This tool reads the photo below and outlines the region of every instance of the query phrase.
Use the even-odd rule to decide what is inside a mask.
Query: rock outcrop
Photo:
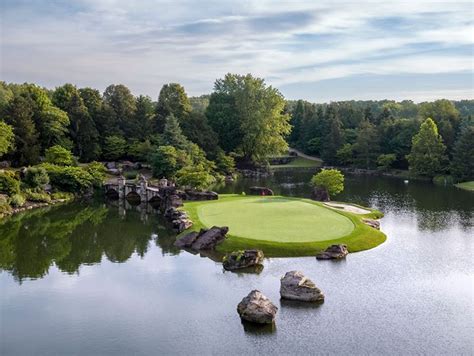
[[[336,259],[340,259],[345,258],[345,257],[348,253],[347,246],[344,244],[339,244],[335,245],[332,245],[328,247],[325,251],[316,255],[316,258],[320,260]]]
[[[264,256],[262,250],[252,250],[236,251],[226,255],[223,260],[223,268],[227,270],[233,270],[251,267],[258,265],[260,265],[263,261]]]
[[[311,194],[311,199],[318,201],[327,202],[331,201],[330,200],[330,197],[328,192],[324,189],[320,188],[315,187],[317,188],[314,188]]]
[[[378,230],[380,230],[380,222],[377,220],[365,218],[363,218],[362,221],[367,225]]]
[[[269,196],[273,196],[274,194],[273,190],[269,189],[271,188],[254,186],[249,188],[250,192],[250,195],[254,195]]]
[[[171,223],[173,230],[177,232],[178,233],[180,233],[191,227],[193,224],[192,220],[188,217],[187,213],[178,209],[174,207],[171,207],[166,210],[165,215],[165,216]]]
[[[274,322],[275,318],[278,308],[265,296],[261,292],[257,290],[253,290],[238,304],[237,309],[239,316],[244,320],[255,323],[264,324],[270,324]]]
[[[300,271],[291,271],[286,273],[284,277],[281,279],[280,294],[283,299],[302,301],[309,302],[320,302],[324,301],[324,295],[320,289],[316,287],[316,285]]]
[[[210,191],[200,191],[188,189],[186,189],[184,193],[184,199],[186,200],[195,201],[216,200],[218,199],[218,195],[216,192]]]
[[[229,230],[228,227],[219,227],[215,226],[210,229],[202,229],[198,232],[193,231],[180,238],[176,241],[174,245],[181,248],[190,248],[196,250],[211,250],[215,249],[216,245],[225,239],[225,236]]]

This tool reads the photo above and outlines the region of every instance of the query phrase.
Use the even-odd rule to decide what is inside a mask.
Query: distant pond
[[[0,221],[0,355],[48,355],[161,354],[165,355],[246,354],[472,354],[474,329],[472,314],[474,309],[474,194],[450,187],[440,187],[424,182],[405,182],[397,179],[361,176],[346,176],[346,190],[336,199],[366,205],[383,211],[382,229],[388,236],[387,242],[374,249],[350,255],[343,262],[317,261],[314,257],[266,259],[262,270],[257,273],[240,273],[224,272],[220,263],[204,256],[191,254],[173,247],[175,236],[152,208],[100,201],[89,203],[78,202],[26,212]],[[255,184],[269,186],[279,195],[308,196],[311,171],[278,172],[272,177],[261,180],[244,179],[216,188],[221,193],[240,193]],[[326,295],[326,302],[318,307],[284,303],[279,299],[279,278],[289,270],[300,270],[310,277]],[[275,328],[257,328],[241,323],[236,311],[237,304],[251,289],[259,289],[279,307]]]

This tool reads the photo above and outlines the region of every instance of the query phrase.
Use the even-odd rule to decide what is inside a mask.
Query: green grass
[[[467,181],[469,182],[464,182],[456,184],[454,185],[457,187],[461,189],[462,189],[470,191],[474,191],[474,181]]]
[[[228,238],[218,246],[218,251],[225,252],[253,248],[262,249],[267,256],[305,256],[312,255],[334,243],[346,243],[350,252],[354,252],[372,248],[384,242],[386,237],[383,233],[364,224],[361,220],[365,215],[361,216],[324,207],[321,203],[306,199],[283,197],[264,197],[229,195],[221,195],[218,201],[209,201],[186,202],[184,208],[194,223],[193,230],[216,225],[230,227]],[[374,212],[378,217],[380,212]]]
[[[294,159],[294,160],[287,164],[281,165],[271,165],[270,167],[273,169],[282,169],[301,168],[308,168],[319,167],[322,165],[322,161],[318,161],[310,160],[302,157],[298,157]]]

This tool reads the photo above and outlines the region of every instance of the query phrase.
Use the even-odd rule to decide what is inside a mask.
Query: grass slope
[[[302,168],[310,168],[319,167],[323,164],[322,163],[321,161],[310,160],[302,157],[297,157],[291,162],[287,164],[279,165],[271,165],[270,167],[273,169],[283,169]]]
[[[464,182],[456,184],[454,185],[457,187],[461,189],[462,189],[470,191],[474,191],[474,181],[467,181],[469,182]]]
[[[231,195],[220,195],[219,201],[208,201],[186,202],[184,208],[194,223],[193,230],[214,225],[225,225],[230,227],[228,238],[217,247],[220,252],[229,252],[237,250],[255,248],[262,249],[267,256],[278,256],[282,257],[315,255],[319,251],[335,243],[346,243],[350,252],[354,252],[372,248],[384,242],[387,238],[383,233],[366,225],[360,220],[364,217],[382,216],[380,212],[374,211],[366,215],[357,215],[324,207],[321,203],[306,199],[283,197],[263,197]]]

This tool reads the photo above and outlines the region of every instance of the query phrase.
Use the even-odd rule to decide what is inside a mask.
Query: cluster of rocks
[[[263,251],[254,249],[252,250],[236,251],[226,255],[223,259],[223,268],[227,270],[234,270],[247,268],[256,266],[262,264],[264,257]]]
[[[178,233],[180,233],[192,227],[193,223],[191,219],[190,220],[186,212],[179,210],[174,207],[172,207],[167,209],[164,215],[170,222],[174,231]]]
[[[185,200],[194,201],[217,200],[219,195],[215,192],[211,191],[199,191],[191,189],[186,189],[184,192],[184,198]]]
[[[316,258],[319,260],[340,259],[345,258],[345,257],[348,253],[347,246],[344,244],[336,244],[330,246],[324,251],[316,255]]]
[[[201,229],[199,232],[195,231],[190,232],[182,237],[176,240],[174,244],[176,247],[183,248],[189,248],[195,250],[211,250],[215,249],[216,245],[224,240],[228,231],[228,227],[220,227],[214,226],[209,229]]]
[[[380,230],[380,222],[377,220],[373,219],[363,218],[362,221],[367,225],[378,230]]]
[[[249,188],[250,194],[251,195],[269,196],[273,196],[274,194],[273,190],[269,189],[271,188],[264,187],[254,186]]]
[[[281,278],[280,285],[280,295],[282,299],[304,302],[315,303],[324,301],[324,295],[320,289],[308,278],[301,271],[289,271]],[[258,290],[253,290],[237,305],[237,311],[241,319],[250,322],[260,324],[272,324],[275,320],[278,309],[270,300]]]

